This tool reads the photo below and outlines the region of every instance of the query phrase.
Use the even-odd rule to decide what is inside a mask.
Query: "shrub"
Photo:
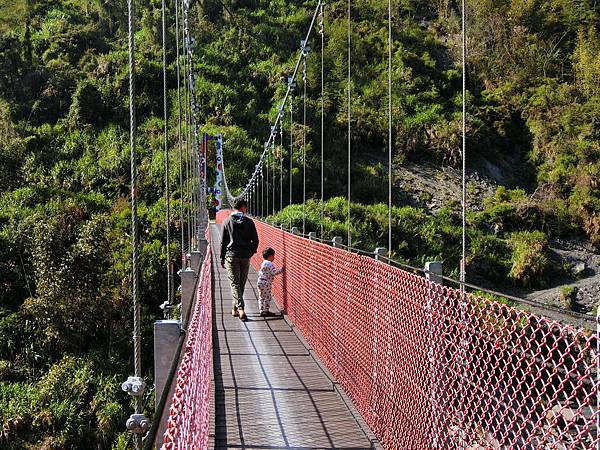
[[[511,268],[511,259],[510,261],[511,251],[509,246],[505,241],[494,236],[478,234],[474,236],[471,240],[469,255],[467,259],[467,271],[483,275],[491,281],[504,281],[508,275]]]
[[[510,237],[509,244],[512,250],[511,267],[508,275],[510,279],[517,283],[528,287],[537,285],[544,286],[547,282],[547,278],[552,268],[552,264],[548,254],[548,242],[547,237],[543,232],[537,231],[525,231],[513,233]]]
[[[559,298],[561,305],[567,309],[573,309],[573,307],[577,297],[578,289],[576,286],[563,286],[560,290]]]
[[[514,301],[508,298],[485,291],[478,290],[474,290],[470,293],[476,297],[484,298],[495,302],[501,304],[509,306],[513,306],[515,303]]]

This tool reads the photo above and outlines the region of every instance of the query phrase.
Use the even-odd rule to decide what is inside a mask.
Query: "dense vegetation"
[[[126,8],[125,0],[0,0],[0,441],[3,449],[122,448],[127,437],[123,424],[131,408],[119,386],[131,369],[129,158],[128,139]],[[540,282],[553,269],[545,254],[549,238],[582,233],[595,243],[600,243],[600,130],[600,69],[599,4],[591,0],[469,0],[469,150],[491,161],[508,159],[519,176],[509,189],[500,188],[479,212],[470,215],[470,259],[484,261],[489,279],[509,277],[522,284]],[[240,189],[253,168],[295,59],[295,50],[312,14],[313,2],[205,1],[194,5],[191,22],[197,39],[195,68],[203,131],[224,134],[229,186]],[[453,165],[460,159],[460,121],[459,18],[454,1],[394,0],[394,163],[430,161]],[[368,249],[385,242],[387,209],[379,203],[385,195],[386,115],[386,1],[362,0],[355,2],[353,38],[353,195],[357,203],[354,213],[358,244]],[[160,1],[138,2],[138,107],[142,238],[142,295],[145,339],[144,368],[151,366],[150,326],[165,295],[163,214],[162,91]],[[346,118],[344,1],[327,3],[325,97],[327,233],[343,235],[344,200],[335,197],[345,192]],[[398,204],[394,211],[396,255],[413,263],[440,256],[456,268],[457,250],[442,246],[459,232],[455,203],[434,216],[419,208]],[[308,195],[319,192],[319,56],[314,50],[309,57]],[[177,178],[175,69],[169,66],[172,181]],[[299,172],[302,126],[294,129],[296,176]],[[309,225],[317,230],[318,203],[309,202]],[[279,220],[298,217],[298,208],[293,206]],[[177,236],[178,222],[174,212],[171,231]],[[174,201],[179,202],[178,187],[172,182]],[[169,62],[176,53],[170,44]],[[490,232],[498,224],[499,236]],[[174,43],[173,26],[168,41]]]

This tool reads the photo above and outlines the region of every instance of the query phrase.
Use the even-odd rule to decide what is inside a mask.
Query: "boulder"
[[[584,261],[580,261],[575,263],[574,263],[571,269],[572,274],[575,276],[579,276],[583,275],[586,271],[587,270],[587,266]]]

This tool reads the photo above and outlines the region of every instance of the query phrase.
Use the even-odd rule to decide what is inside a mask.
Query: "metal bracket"
[[[165,301],[159,306],[160,308],[163,312],[163,314],[166,319],[170,319],[172,314],[172,310],[175,309],[175,305],[173,304],[169,301]]]

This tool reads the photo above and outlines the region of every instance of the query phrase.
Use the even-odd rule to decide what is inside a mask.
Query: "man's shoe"
[[[261,318],[262,317],[275,317],[276,315],[276,314],[270,311],[264,311],[260,313]]]
[[[238,317],[239,313],[238,314],[238,309],[236,308],[232,308],[232,309],[231,313],[233,317]]]
[[[247,319],[247,317],[244,311],[245,310],[239,309],[239,316],[240,320],[241,320],[245,322]]]

